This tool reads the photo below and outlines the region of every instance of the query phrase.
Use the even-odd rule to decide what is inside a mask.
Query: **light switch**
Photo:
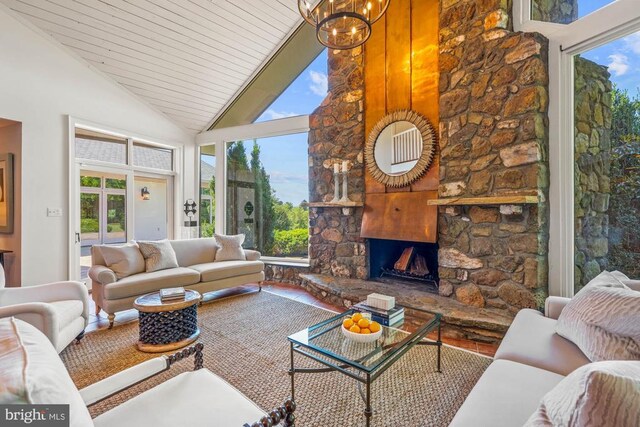
[[[50,217],[61,217],[62,215],[62,208],[47,208],[47,216]]]

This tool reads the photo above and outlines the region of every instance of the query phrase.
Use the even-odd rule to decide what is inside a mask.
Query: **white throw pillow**
[[[70,427],[85,427],[94,425],[84,402],[55,349],[45,335],[33,326],[20,320],[12,318],[0,319],[3,324],[2,333],[17,333],[19,344],[24,355],[23,361],[3,368],[15,369],[17,374],[24,378],[24,387],[26,391],[27,402],[33,404],[70,404]],[[16,401],[6,401],[2,403],[26,403],[18,397]],[[3,322],[12,322],[9,325]]]
[[[179,267],[174,249],[173,248],[168,240],[163,240],[159,241],[137,241],[145,261],[146,272],[150,272]]]
[[[572,298],[561,313],[556,324],[556,333],[575,343],[591,361],[616,360],[640,360],[640,292],[634,291],[625,286],[611,273],[604,271],[590,282]]]
[[[98,246],[108,268],[110,268],[115,274],[118,279],[122,279],[131,275],[141,273],[145,271],[145,260],[137,244],[134,243],[121,246]]]
[[[216,253],[215,261],[245,260],[246,260],[246,256],[242,247],[242,245],[245,239],[245,235],[243,234],[228,236],[215,234],[214,236],[219,247],[218,251]]]
[[[640,423],[640,361],[609,361],[588,364],[577,369],[565,378],[543,397],[539,407],[529,419],[524,427],[548,427],[552,426],[573,427],[600,427],[605,426],[628,427],[637,427]]]

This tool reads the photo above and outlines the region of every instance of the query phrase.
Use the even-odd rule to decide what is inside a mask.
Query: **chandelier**
[[[319,42],[331,49],[345,50],[354,48],[363,44],[371,36],[371,25],[381,18],[388,7],[390,0],[298,0],[298,9],[305,20],[316,28],[316,35]]]

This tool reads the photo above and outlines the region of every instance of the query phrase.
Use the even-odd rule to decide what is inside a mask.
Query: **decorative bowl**
[[[350,331],[346,329],[342,326],[340,326],[341,331],[346,338],[352,341],[362,343],[367,343],[376,341],[382,334],[382,328],[377,332],[369,334],[365,334],[355,333]]]

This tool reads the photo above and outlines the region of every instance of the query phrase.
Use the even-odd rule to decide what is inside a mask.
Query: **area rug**
[[[269,410],[279,405],[290,393],[290,382],[287,370],[290,363],[288,335],[332,316],[334,313],[263,291],[207,303],[198,309],[201,334],[199,341],[204,343],[204,366],[229,382],[264,409]],[[408,352],[372,384],[373,426],[447,426],[472,388],[492,360],[463,350],[445,346],[442,350],[442,374],[435,370],[436,348],[431,346],[416,346]],[[355,380],[336,372],[296,375],[297,426],[364,426],[363,403],[358,393]],[[80,344],[68,347],[61,356],[77,386],[81,388],[156,355],[139,352],[135,347],[138,331],[137,320],[106,330],[88,333]],[[90,408],[94,417],[116,405],[169,378],[192,368],[193,358],[177,363],[168,371]],[[296,355],[296,366],[313,366],[304,356]]]

